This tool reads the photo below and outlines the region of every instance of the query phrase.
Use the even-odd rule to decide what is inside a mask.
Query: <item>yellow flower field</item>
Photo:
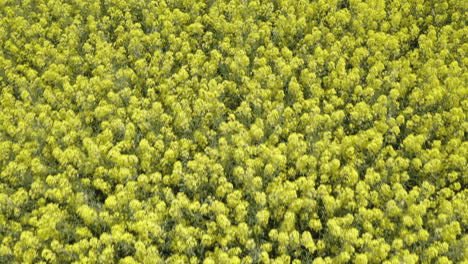
[[[0,0],[0,263],[179,264],[365,264],[468,263],[468,50],[467,1],[458,0],[61,0]]]

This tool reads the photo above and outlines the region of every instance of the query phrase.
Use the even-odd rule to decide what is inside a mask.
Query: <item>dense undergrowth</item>
[[[468,263],[467,121],[468,99],[466,0],[313,0],[204,0],[100,0],[0,0],[0,263],[208,263],[315,263]]]

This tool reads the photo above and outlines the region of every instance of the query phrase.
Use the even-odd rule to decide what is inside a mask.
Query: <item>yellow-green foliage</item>
[[[0,0],[0,263],[96,263],[243,264],[420,263],[468,263],[468,170],[468,141],[467,0],[269,0]]]

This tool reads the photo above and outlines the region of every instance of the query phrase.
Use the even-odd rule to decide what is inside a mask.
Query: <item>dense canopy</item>
[[[63,0],[0,0],[0,263],[243,264],[332,264],[468,263],[468,140],[468,56],[467,0]]]

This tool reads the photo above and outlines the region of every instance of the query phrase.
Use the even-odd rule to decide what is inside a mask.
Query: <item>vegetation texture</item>
[[[467,163],[468,57],[468,1],[458,0],[41,0],[0,0],[0,263],[60,263],[277,264],[354,264],[468,263],[468,173]]]

